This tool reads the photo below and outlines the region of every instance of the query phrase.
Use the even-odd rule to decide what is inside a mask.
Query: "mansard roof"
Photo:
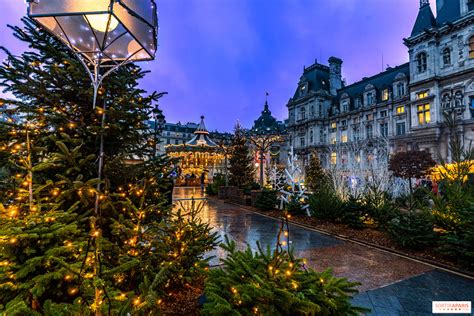
[[[316,62],[309,67],[305,67],[302,75],[300,79],[300,82],[295,92],[293,100],[295,100],[305,96],[300,96],[299,90],[300,84],[304,83],[308,83],[307,91],[310,92],[310,91],[317,92],[321,90],[325,91],[329,93],[329,67]]]
[[[447,0],[441,1],[437,0],[437,13],[436,20],[438,25],[440,26],[446,23],[452,22],[460,18],[461,17],[461,13],[460,11],[461,7],[460,0]]]
[[[408,79],[409,75],[409,63],[406,63],[399,66],[392,68],[390,68],[385,71],[368,78],[364,78],[364,79],[360,81],[344,87],[338,91],[338,95],[337,99],[339,100],[342,95],[346,94],[351,97],[356,97],[362,95],[366,90],[366,86],[372,85],[376,90],[380,90],[392,86],[393,82],[399,80],[402,76],[399,74],[404,74]]]
[[[430,6],[428,1],[425,1],[427,2],[422,3],[420,7],[418,15],[412,31],[410,36],[414,36],[422,33],[425,29],[429,29],[433,27],[436,27],[437,23]]]

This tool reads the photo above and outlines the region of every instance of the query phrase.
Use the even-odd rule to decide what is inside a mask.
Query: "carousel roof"
[[[197,129],[195,130],[193,138],[184,144],[178,145],[167,145],[167,152],[181,152],[186,151],[184,152],[205,151],[214,152],[219,150],[218,145],[210,138],[209,133],[206,128],[204,122],[204,116],[201,116],[201,121]]]
[[[204,116],[201,116],[201,121],[197,129],[194,133],[194,137],[185,144],[187,145],[196,146],[217,147],[218,145],[209,137],[209,133],[206,128],[205,125],[204,120]]]

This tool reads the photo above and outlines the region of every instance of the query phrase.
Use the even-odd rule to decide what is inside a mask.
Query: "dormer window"
[[[374,102],[373,94],[374,93],[370,92],[369,93],[368,92],[366,96],[367,104],[368,105],[372,105]]]
[[[444,66],[451,65],[451,49],[448,47],[442,51],[442,55],[443,61]]]
[[[400,97],[404,96],[405,94],[405,84],[403,82],[399,82],[397,85],[397,96]]]
[[[387,88],[383,90],[382,93],[382,101],[387,101],[389,98],[389,89]]]
[[[342,102],[342,111],[344,112],[348,112],[349,110],[349,102],[350,101],[346,100]]]
[[[416,56],[416,60],[417,72],[420,73],[424,73],[427,69],[427,55],[425,52],[421,52]]]

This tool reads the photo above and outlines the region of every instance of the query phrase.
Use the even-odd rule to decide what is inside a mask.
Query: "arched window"
[[[451,64],[451,49],[448,47],[442,51],[443,64],[446,66]]]
[[[474,36],[471,36],[469,39],[469,56],[470,58],[474,58]]]
[[[423,53],[419,53],[416,57],[417,72],[420,73],[422,73],[426,71],[427,69],[427,56],[425,52],[421,52]]]

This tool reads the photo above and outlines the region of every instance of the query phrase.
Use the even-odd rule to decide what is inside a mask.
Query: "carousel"
[[[212,182],[214,175],[225,172],[223,148],[214,142],[210,137],[204,123],[204,116],[201,116],[201,121],[194,134],[193,138],[184,144],[166,146],[166,152],[169,157],[178,159],[179,175],[176,181],[176,185],[181,186],[199,186],[201,182],[201,177],[204,177],[204,182],[208,183]]]

